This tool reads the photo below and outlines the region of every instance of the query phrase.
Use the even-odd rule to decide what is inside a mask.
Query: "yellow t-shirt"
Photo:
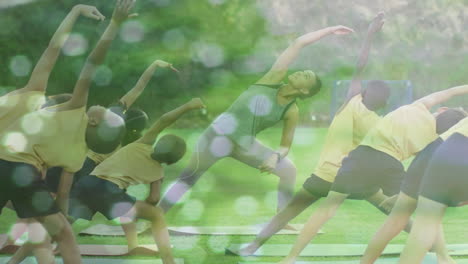
[[[164,177],[162,166],[156,161],[151,158],[151,154],[154,148],[150,145],[136,142],[127,145],[123,147],[113,155],[105,160],[94,169],[91,174],[103,179],[107,180],[117,185],[122,189],[127,189],[130,185],[147,184],[160,180]]]
[[[106,154],[103,154],[97,153],[89,149],[87,155],[87,157],[94,161],[96,164],[100,164],[101,163],[108,158],[118,151],[121,147],[121,145],[119,145],[115,150],[110,153]]]
[[[17,120],[28,113],[38,110],[45,101],[44,92],[40,91],[21,92],[14,91],[0,97],[0,131],[5,129]]]
[[[369,110],[362,102],[362,96],[359,94],[352,98],[342,110],[334,118],[329,128],[322,150],[318,164],[314,172],[315,175],[329,182],[333,182],[344,158],[348,155],[350,151],[357,147],[367,133],[381,118],[374,112]]]
[[[400,161],[405,160],[421,150],[438,137],[436,133],[436,122],[434,117],[429,111],[423,103],[417,102],[412,104],[403,106],[386,115],[368,134],[360,145],[365,145],[388,154],[389,155]]]
[[[64,111],[53,111],[55,106],[29,113],[15,122],[0,134],[0,159],[16,162],[20,162],[30,164],[42,171],[51,167],[62,167],[69,172],[76,172],[81,168],[86,157],[87,147],[85,140],[85,133],[87,126],[88,120],[85,107]]]
[[[441,135],[440,136],[444,141],[448,138],[455,133],[459,133],[467,137],[468,137],[468,116],[453,126],[448,130]]]

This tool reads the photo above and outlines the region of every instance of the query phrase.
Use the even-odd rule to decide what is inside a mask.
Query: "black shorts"
[[[69,215],[74,218],[78,219],[79,218],[89,220],[91,220],[95,213],[99,212],[105,216],[109,220],[125,215],[134,206],[136,199],[126,193],[126,190],[121,189],[115,184],[111,182],[91,175],[81,177],[79,181],[74,186],[70,195]]]
[[[434,141],[427,146],[421,151],[417,154],[415,158],[410,165],[406,173],[406,175],[401,186],[401,192],[415,199],[419,198],[418,197],[422,179],[429,165],[431,159],[434,153],[437,149],[444,141],[439,137]]]
[[[54,167],[49,169],[48,168],[46,175],[46,183],[48,187],[51,192],[55,193],[58,191],[58,187],[60,182],[60,177],[63,170],[61,167]],[[94,169],[97,165],[93,160],[88,157],[87,157],[82,167],[79,171],[74,174],[73,183],[74,185],[81,177],[89,175]]]
[[[325,197],[327,196],[329,191],[330,191],[332,184],[331,182],[326,181],[323,179],[319,177],[314,174],[313,174],[303,183],[303,188],[312,195],[318,198]]]
[[[46,184],[41,178],[41,173],[33,166],[29,164],[0,160],[1,181],[0,184],[0,210],[5,206],[8,201],[11,201],[19,218],[28,218],[45,216],[58,213],[59,211],[54,199],[50,193]]]
[[[459,133],[455,133],[446,140],[435,152],[423,179],[420,191],[420,195],[431,200],[453,207],[468,201],[468,138]]]
[[[303,187],[306,191],[317,198],[320,198],[327,197],[329,192],[330,191],[333,184],[332,182],[329,182],[319,177],[314,174],[313,174],[304,182]],[[350,199],[363,199],[366,197],[359,194],[351,194],[349,198]]]
[[[399,193],[401,183],[405,174],[404,168],[401,162],[386,153],[379,151],[367,146],[358,146],[355,150],[351,151],[349,155],[342,160],[342,166],[339,170],[336,179],[332,186],[331,190],[336,192],[364,198],[377,193],[381,188],[386,195],[392,196]]]

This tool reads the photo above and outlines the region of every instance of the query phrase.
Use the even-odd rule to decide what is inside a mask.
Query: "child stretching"
[[[122,148],[95,168],[90,175],[82,177],[75,185],[72,191],[70,199],[70,216],[75,218],[90,219],[96,212],[100,212],[109,220],[122,217],[134,220],[138,218],[151,221],[153,235],[160,252],[164,264],[175,263],[171,252],[168,232],[164,219],[164,214],[161,208],[155,205],[159,202],[161,182],[164,176],[163,164],[170,165],[181,159],[185,153],[186,146],[184,140],[174,135],[165,135],[158,140],[153,149],[153,145],[159,134],[188,111],[205,107],[200,99],[192,99],[191,101],[165,114],[138,140]],[[150,194],[145,201],[139,201],[125,192],[127,187],[139,184],[150,184]]]

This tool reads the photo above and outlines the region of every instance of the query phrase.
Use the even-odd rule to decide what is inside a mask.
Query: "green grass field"
[[[171,210],[167,216],[168,225],[177,226],[193,225],[197,226],[252,225],[267,222],[270,217],[274,215],[276,204],[276,191],[277,177],[270,175],[261,175],[258,170],[246,166],[233,160],[225,159],[218,163],[205,174],[192,191],[190,197],[186,197],[182,203]],[[340,209],[335,218],[324,226],[325,234],[318,236],[313,243],[337,243],[366,244],[385,218],[381,213],[363,201],[347,201]],[[230,264],[236,263],[242,258],[224,255],[224,248],[230,244],[250,242],[254,236],[172,236],[175,257],[186,259],[184,263],[193,264],[205,263]],[[296,189],[300,188],[305,179],[310,175],[316,163],[326,131],[326,129],[298,129],[296,133],[295,144],[290,155],[298,169]],[[446,236],[448,243],[468,243],[468,212],[467,207],[449,209],[444,220]],[[77,242],[85,244],[125,244],[125,238],[93,237],[79,237]],[[175,179],[183,168],[191,155],[187,155],[184,160],[170,168],[166,168],[166,177],[165,186]],[[280,129],[272,129],[258,136],[267,145],[274,147],[278,145]],[[15,218],[12,211],[5,209],[0,219],[0,232],[5,234],[8,230]],[[188,143],[189,151],[193,147],[198,135],[201,131],[176,130],[171,132],[184,136]],[[292,244],[295,240],[295,236],[284,236],[276,235],[268,243],[287,243]],[[294,223],[304,223],[314,209],[314,205],[292,221]],[[141,185],[129,191],[142,198],[147,190]],[[249,257],[248,260],[257,261],[278,261],[280,258],[259,258]],[[392,243],[404,243],[407,238],[407,234],[400,234]],[[140,243],[152,243],[152,238],[144,234],[140,239]],[[304,260],[314,260],[314,258],[304,258]]]

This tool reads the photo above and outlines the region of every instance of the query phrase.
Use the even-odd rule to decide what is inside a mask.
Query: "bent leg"
[[[388,215],[391,213],[393,207],[397,200],[393,200],[389,197],[385,195],[381,189],[377,192],[377,193],[365,199],[378,209],[385,214]],[[409,219],[404,229],[406,232],[410,232],[412,224],[412,221]],[[382,205],[386,202],[390,200],[392,200],[392,204]]]
[[[417,205],[417,201],[411,197],[403,193],[399,193],[397,201],[393,208],[391,212],[384,223],[380,228],[375,234],[369,243],[367,247],[363,257],[361,259],[361,264],[371,264],[375,262],[380,256],[383,251],[390,241],[402,231],[403,231],[409,220]],[[373,202],[377,202],[374,199]]]
[[[35,217],[45,228],[54,241],[56,241],[62,257],[65,264],[82,264],[81,259],[80,252],[73,233],[70,225],[64,216],[60,213],[55,214],[42,217]]]
[[[292,198],[294,193],[294,188],[296,181],[296,168],[292,161],[287,158],[284,158],[278,162],[273,172],[274,175],[278,176],[280,180],[278,186],[278,205],[277,212],[286,207],[286,206]],[[256,139],[248,151],[237,149],[233,152],[231,156],[241,162],[254,168],[258,168],[262,165],[264,161],[275,153],[272,149],[268,148],[257,140]]]
[[[127,240],[128,246],[128,250],[129,252],[138,246],[138,234],[137,229],[136,222],[129,218],[124,217],[120,217],[120,219],[121,225]]]
[[[170,243],[170,239],[165,220],[164,216],[164,212],[161,208],[157,206],[155,207],[151,205],[141,201],[137,201],[134,206],[136,217],[147,220],[151,222],[152,230],[153,237],[158,247],[160,252],[160,256],[164,264],[175,264],[175,261],[173,257]]]
[[[430,249],[435,242],[440,231],[440,226],[447,206],[443,204],[436,202],[421,196],[419,198],[414,225],[412,229],[404,249],[401,255],[399,263],[402,264],[408,264],[421,263],[425,255]]]
[[[43,226],[33,219],[22,219],[22,222],[26,224],[28,229],[29,237],[28,241],[24,245],[19,248],[8,262],[8,264],[19,264],[25,259],[33,253],[36,259],[39,264],[48,264],[55,263],[55,260],[50,239],[46,231]]]

